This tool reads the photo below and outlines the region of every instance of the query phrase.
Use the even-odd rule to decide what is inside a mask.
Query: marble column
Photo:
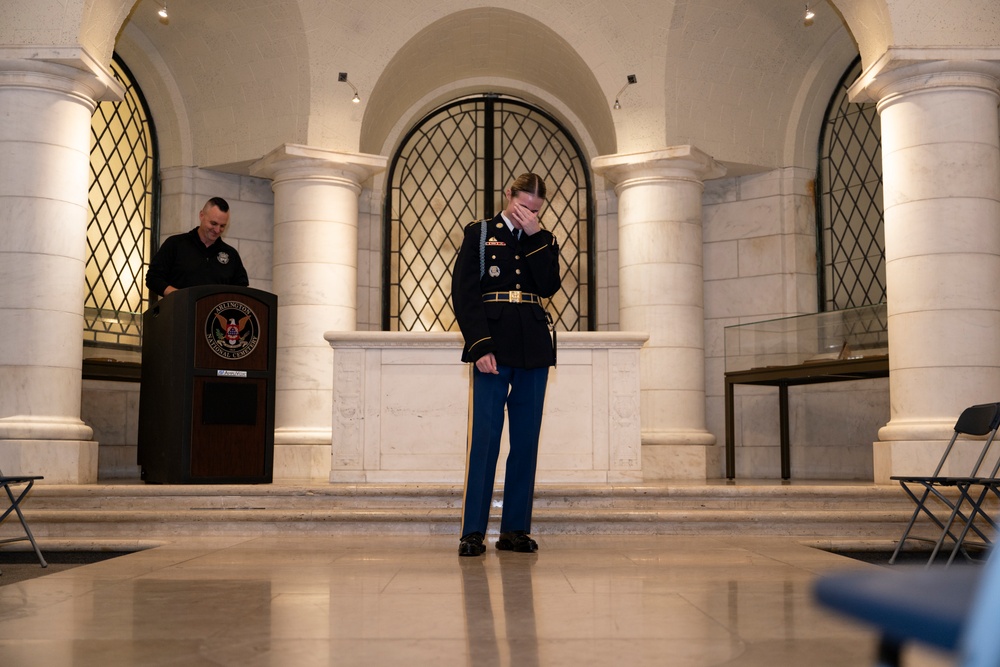
[[[707,476],[709,451],[716,438],[706,429],[703,282],[701,209],[704,179],[722,177],[726,170],[709,156],[690,146],[678,146],[650,152],[598,157],[593,162],[594,169],[614,184],[618,199],[620,314],[621,330],[649,332],[649,339],[642,351],[640,372],[643,478],[702,479]]]
[[[853,101],[876,101],[881,118],[890,376],[890,420],[879,432],[879,442],[874,443],[875,481],[888,483],[890,475],[930,473],[934,467],[961,411],[972,404],[1000,401],[1000,205],[1000,130],[996,108],[1000,99],[1000,66],[984,62],[902,59],[890,52],[863,74],[851,91]],[[972,467],[971,450],[979,450],[978,442],[969,447],[961,464],[947,472],[966,475]]]
[[[60,62],[11,57],[0,47],[0,342],[0,467],[6,473],[44,475],[46,483],[91,483],[97,481],[97,442],[92,441],[93,431],[80,419],[83,316],[87,244],[90,126],[96,100],[123,92],[107,72],[78,53],[61,54]]]
[[[286,143],[251,166],[251,175],[271,179],[274,199],[273,291],[278,295],[278,319],[274,478],[329,478],[331,468],[333,351],[323,337],[326,331],[355,331],[357,322],[358,204],[363,182],[384,169],[388,160],[380,156],[334,152]]]

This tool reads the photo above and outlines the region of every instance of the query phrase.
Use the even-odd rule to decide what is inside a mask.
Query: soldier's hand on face
[[[538,212],[533,211],[522,205],[518,204],[512,207],[511,212],[515,226],[523,230],[529,237],[541,229]]]
[[[498,371],[495,357],[493,353],[489,353],[479,358],[476,362],[476,367],[480,372],[492,374],[498,374]]]

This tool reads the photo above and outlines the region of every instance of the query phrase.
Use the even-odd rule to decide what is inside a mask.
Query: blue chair
[[[957,665],[964,667],[997,667],[1000,663],[1000,624],[997,617],[996,601],[1000,598],[1000,558],[991,556],[985,566],[972,564],[949,568],[941,566],[928,568],[879,568],[836,573],[823,576],[815,583],[814,594],[819,604],[873,627],[880,633],[877,660],[878,666],[893,667],[900,665],[901,648],[908,642],[917,642],[959,655]]]

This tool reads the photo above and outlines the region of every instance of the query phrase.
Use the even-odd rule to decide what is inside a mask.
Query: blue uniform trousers
[[[475,532],[486,533],[504,422],[504,405],[510,418],[509,433],[510,449],[506,464],[500,532],[522,531],[530,532],[534,485],[539,436],[549,367],[526,369],[498,365],[498,375],[482,373],[473,365],[472,427],[467,457],[462,536]]]

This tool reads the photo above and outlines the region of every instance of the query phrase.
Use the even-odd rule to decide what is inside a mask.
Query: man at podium
[[[221,237],[229,222],[229,203],[221,197],[211,197],[199,213],[199,226],[186,233],[169,237],[162,245],[151,261],[146,276],[146,286],[160,296],[166,296],[176,290],[195,286],[217,284],[243,286],[249,286],[248,276],[237,250],[223,241]]]

